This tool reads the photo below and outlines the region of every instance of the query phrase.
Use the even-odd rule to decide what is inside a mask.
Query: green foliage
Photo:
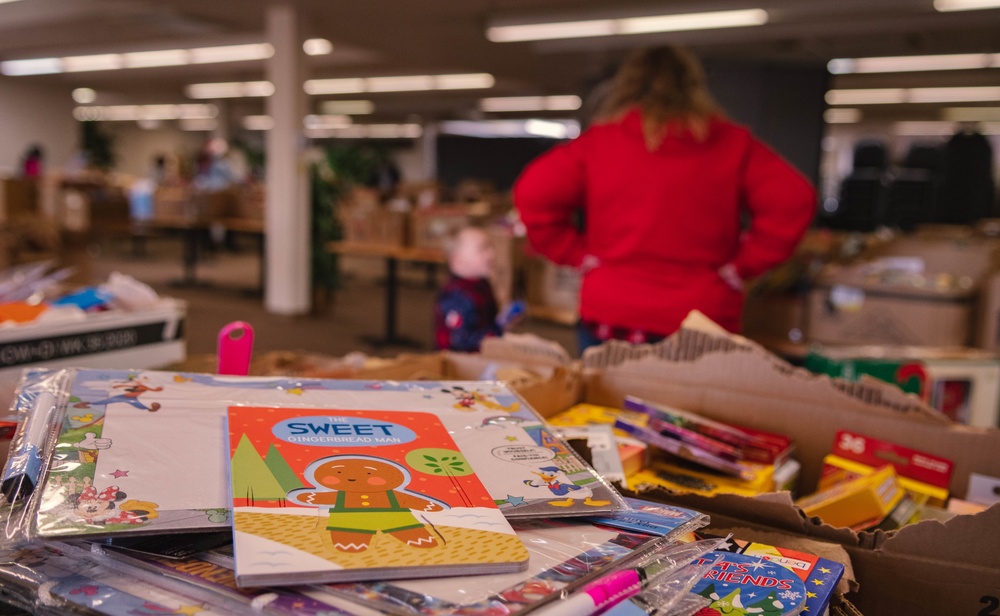
[[[114,165],[115,159],[111,137],[101,130],[100,122],[88,121],[80,122],[81,130],[81,146],[92,166],[103,171],[109,171]]]

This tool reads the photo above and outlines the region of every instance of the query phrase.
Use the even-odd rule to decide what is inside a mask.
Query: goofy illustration
[[[164,389],[161,387],[151,387],[134,378],[130,378],[127,382],[118,384],[112,386],[113,390],[123,390],[122,393],[109,397],[103,400],[91,402],[82,402],[72,405],[76,408],[85,409],[94,406],[105,406],[112,403],[125,403],[139,409],[154,412],[160,408],[160,403],[154,402],[147,406],[137,398],[142,394],[148,392],[158,392]]]

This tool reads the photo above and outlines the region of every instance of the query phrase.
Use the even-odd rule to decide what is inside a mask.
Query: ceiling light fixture
[[[270,44],[262,43],[195,48],[191,49],[172,49],[75,56],[13,60],[0,62],[0,73],[10,76],[16,76],[60,73],[157,67],[261,60],[273,56],[273,48]]]
[[[124,67],[124,60],[120,54],[96,54],[98,55],[76,56],[62,58],[62,68],[63,72],[79,72],[109,70],[116,70]]]
[[[582,104],[581,97],[574,95],[557,95],[555,96],[492,97],[481,99],[479,104],[481,111],[494,113],[511,112],[560,111],[570,111],[579,109]]]
[[[878,73],[976,69],[1000,67],[1000,54],[951,54],[945,55],[904,56],[859,58],[840,58],[832,60],[828,63],[828,70],[833,74]]]
[[[824,121],[829,124],[839,124],[858,123],[862,119],[863,115],[861,110],[856,108],[831,108],[824,111]]]
[[[96,99],[96,91],[90,88],[82,87],[73,90],[71,95],[74,101],[80,104],[92,104]]]
[[[335,115],[364,115],[371,114],[375,111],[375,106],[373,102],[369,100],[329,100],[321,103],[320,108],[324,114]]]
[[[120,105],[98,106],[78,106],[73,111],[74,118],[80,121],[134,121],[181,120],[201,120],[214,119],[219,114],[216,105],[206,104],[153,104],[151,105]]]
[[[992,107],[948,107],[941,110],[941,116],[943,120],[955,122],[972,122],[991,121],[1000,122],[1000,107],[990,106]]]
[[[489,40],[495,42],[513,42],[653,33],[737,27],[758,26],[768,22],[768,14],[762,8],[738,10],[629,17],[606,19],[503,25],[488,26],[486,35]]]
[[[405,123],[401,124],[357,124],[336,128],[320,128],[306,129],[306,136],[315,139],[331,138],[384,139],[416,139],[422,135],[423,130],[420,124],[412,123]]]
[[[255,131],[265,131],[273,129],[274,121],[269,115],[250,115],[244,117],[242,120],[243,129]]]
[[[492,87],[495,82],[493,76],[487,73],[471,73],[467,74],[393,76],[379,77],[327,79],[319,79],[307,80],[304,85],[304,90],[311,95],[353,94],[363,93],[472,89],[483,89]]]
[[[952,136],[958,128],[954,122],[940,121],[901,121],[893,124],[893,129],[896,134],[908,136]],[[1000,135],[1000,122],[986,122],[977,124],[978,131],[985,135]]]
[[[463,120],[442,122],[439,126],[440,133],[483,138],[509,138],[542,137],[558,139],[572,139],[580,134],[580,126],[578,122],[569,120],[562,121],[531,119],[529,120],[491,120],[473,121]]]
[[[273,94],[274,90],[273,84],[267,81],[256,81],[252,82],[227,82],[191,84],[185,87],[185,93],[188,98],[197,99],[208,99],[254,97],[267,97]]]
[[[869,89],[840,89],[828,91],[825,96],[826,103],[832,105],[902,104],[907,103],[987,102],[1000,101],[1000,86],[985,86],[983,87],[936,87]]]
[[[332,53],[334,47],[331,41],[323,38],[311,38],[303,42],[303,50],[307,55],[312,56],[328,55],[328,54]]]
[[[935,9],[940,12],[944,12],[987,9],[1000,8],[1000,0],[935,0],[934,5]]]

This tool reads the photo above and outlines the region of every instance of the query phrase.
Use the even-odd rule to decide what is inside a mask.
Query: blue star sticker
[[[514,507],[526,504],[524,497],[514,496],[508,494],[506,501],[507,502]]]

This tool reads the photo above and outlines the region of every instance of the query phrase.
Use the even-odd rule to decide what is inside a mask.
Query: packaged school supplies
[[[604,477],[612,481],[627,482],[627,478],[645,467],[648,448],[645,443],[629,436],[624,431],[613,429],[616,419],[621,417],[643,426],[646,419],[644,414],[590,404],[581,403],[548,419],[549,424],[557,427],[559,435],[575,448]],[[611,450],[606,444],[605,426],[612,429],[615,444],[617,449],[618,465],[614,466],[614,459],[604,465],[611,471],[611,475],[597,467],[605,457],[599,452]],[[625,475],[619,480],[616,472]],[[587,450],[581,453],[581,447]]]
[[[608,516],[589,517],[592,522],[626,530],[664,536],[682,535],[687,532],[707,525],[710,521],[708,516],[699,512],[675,506],[629,497],[625,499],[631,510],[620,510]]]
[[[613,569],[626,566],[661,546],[672,543],[675,534],[659,535],[617,529],[595,521],[581,519],[539,520],[515,520],[511,524],[531,554],[528,571],[516,574],[329,585],[322,587],[337,595],[383,611],[405,615],[438,616],[461,614],[467,616],[514,615],[566,595]],[[708,522],[704,516],[695,516],[685,528]]]
[[[913,512],[912,507],[907,507],[906,503],[912,503],[908,498],[901,509],[896,513],[897,508],[906,498],[905,492],[898,483],[896,473],[892,466],[885,466],[874,473],[851,481],[834,485],[825,490],[800,499],[796,503],[807,516],[818,516],[825,522],[833,526],[848,527],[859,530],[879,525],[886,519],[894,519],[896,526],[904,524]]]
[[[34,614],[102,614],[110,616],[128,616],[162,614],[197,614],[207,616],[221,616],[226,613],[187,596],[142,583],[136,579],[91,561],[85,553],[57,543],[50,546],[19,549],[0,557],[0,578],[5,602]]]
[[[948,487],[953,466],[952,461],[938,456],[848,431],[839,431],[835,436],[832,453],[825,457],[817,489],[821,491],[834,485],[872,474],[879,468],[889,464],[896,470],[898,482],[918,505],[928,504],[939,507],[944,506],[948,498]]]
[[[725,459],[735,459],[767,465],[779,465],[794,451],[794,445],[788,436],[710,420],[694,413],[628,396],[625,400],[625,409],[645,414],[659,422],[658,427],[673,428],[664,434]],[[726,453],[719,452],[721,447]]]
[[[735,494],[751,496],[774,490],[773,467],[754,464],[744,464],[749,476],[746,480],[700,468],[692,464],[674,464],[664,461],[656,461],[629,479],[633,486],[655,486],[679,493],[690,493],[706,496],[718,494]]]
[[[240,587],[441,576],[458,569],[464,574],[503,573],[525,569],[529,555],[437,415],[423,412],[263,407],[230,407],[228,411],[236,581]]]
[[[14,454],[4,473],[4,492],[11,501],[0,509],[5,518],[7,541],[57,537],[220,530],[230,525],[224,418],[229,406],[307,407],[334,410],[380,409],[432,413],[441,420],[503,514],[509,518],[587,515],[617,510],[624,506],[616,491],[548,430],[543,421],[506,385],[496,382],[395,382],[243,377],[171,372],[68,369],[32,372],[23,380],[15,408],[24,418],[14,442]]]

